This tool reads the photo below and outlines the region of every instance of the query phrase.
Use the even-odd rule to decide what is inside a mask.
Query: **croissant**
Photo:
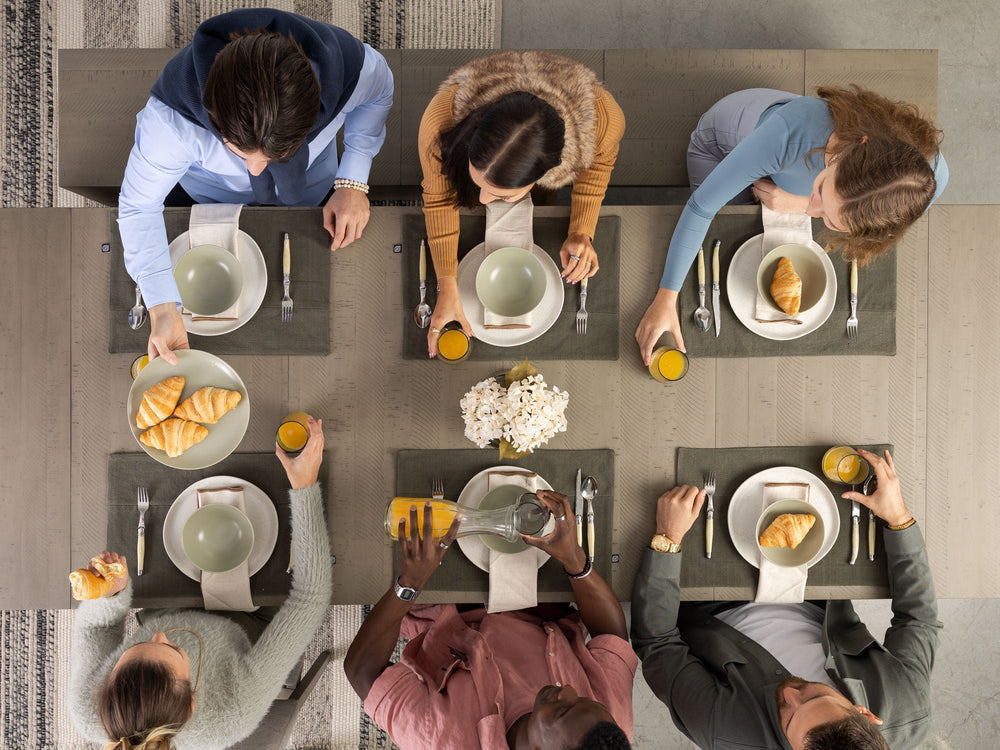
[[[787,547],[794,549],[800,544],[815,523],[816,517],[810,514],[782,514],[773,521],[759,538],[760,545],[766,547]]]
[[[208,435],[208,430],[203,426],[194,422],[172,417],[148,429],[140,435],[140,441],[148,446],[166,451],[167,455],[172,458],[179,456],[189,448],[205,439]]]
[[[778,307],[790,316],[794,316],[799,312],[802,292],[802,279],[795,271],[792,261],[784,257],[779,260],[777,268],[774,274],[770,288],[771,296]]]
[[[183,419],[204,424],[215,424],[222,415],[235,408],[243,396],[237,391],[208,386],[198,390],[178,405],[174,412],[174,416]]]
[[[73,598],[77,600],[86,600],[99,598],[111,590],[114,584],[114,579],[126,575],[126,566],[121,563],[106,563],[98,557],[91,559],[91,564],[101,575],[96,575],[87,568],[81,568],[69,574]]]
[[[153,385],[144,392],[136,418],[136,425],[138,429],[147,429],[161,422],[172,414],[184,388],[185,380],[183,376],[173,376]]]

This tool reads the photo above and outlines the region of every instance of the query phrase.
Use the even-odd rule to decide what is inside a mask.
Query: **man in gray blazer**
[[[705,492],[689,486],[675,487],[658,499],[655,534],[635,580],[632,601],[632,640],[648,684],[669,709],[675,725],[701,748],[804,748],[912,748],[926,736],[930,721],[929,680],[941,626],[922,533],[905,506],[892,459],[861,451],[876,471],[878,489],[870,498],[850,491],[842,496],[865,504],[887,523],[884,535],[892,597],[893,618],[881,645],[858,618],[850,601],[794,604],[718,603],[680,604],[681,541],[701,509]]]

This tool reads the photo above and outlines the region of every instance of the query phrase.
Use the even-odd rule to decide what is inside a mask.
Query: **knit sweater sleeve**
[[[569,232],[582,232],[593,239],[600,210],[617,156],[625,127],[624,113],[608,90],[601,88],[597,90],[596,103],[598,120],[597,127],[597,145],[594,163],[575,179],[572,190]]]
[[[249,726],[255,725],[265,715],[267,708],[279,692],[283,681],[304,651],[324,620],[332,593],[329,538],[320,489],[317,484],[306,489],[290,491],[293,536],[292,551],[295,562],[292,586],[288,598],[244,659],[245,674],[237,678],[232,690],[243,693],[232,704],[238,705]]]
[[[454,86],[440,92],[431,100],[422,117],[418,137],[419,154],[422,170],[423,209],[428,239],[436,276],[440,278],[457,276],[459,225],[459,214],[452,185],[441,169],[441,154],[438,139],[439,134],[453,126],[452,110],[454,97]]]
[[[132,583],[130,579],[126,587],[115,596],[82,602],[76,611],[74,618],[70,667],[70,677],[66,701],[70,719],[80,734],[91,742],[103,742],[107,739],[98,718],[93,698],[95,687],[101,683],[109,670],[108,660],[120,647],[124,638],[125,620],[132,602]]]

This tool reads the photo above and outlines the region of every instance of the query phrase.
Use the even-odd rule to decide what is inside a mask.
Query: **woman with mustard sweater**
[[[428,354],[435,357],[440,329],[451,320],[459,321],[467,335],[473,334],[460,302],[457,286],[459,207],[472,207],[498,200],[516,203],[536,186],[549,192],[573,183],[569,231],[560,251],[564,279],[571,284],[594,275],[600,265],[592,241],[599,213],[624,130],[624,115],[611,94],[600,85],[594,72],[577,61],[543,51],[507,51],[470,62],[454,71],[441,85],[422,117],[419,135],[425,222],[439,290],[428,336]]]

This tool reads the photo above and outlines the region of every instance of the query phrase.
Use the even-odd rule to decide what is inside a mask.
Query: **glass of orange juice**
[[[662,346],[653,351],[649,367],[649,371],[653,378],[661,382],[671,382],[679,380],[685,375],[689,367],[688,357],[680,350],[666,346]]]
[[[292,456],[298,455],[305,447],[309,437],[308,419],[309,415],[304,412],[292,412],[284,417],[276,432],[276,442],[283,451]]]
[[[459,362],[464,360],[468,357],[471,350],[471,340],[457,324],[448,324],[442,331],[438,340],[438,358],[446,362]]]
[[[863,483],[872,472],[871,465],[851,446],[834,446],[825,452],[821,463],[824,476],[831,482],[847,485],[857,485]]]
[[[149,363],[149,359],[148,354],[142,354],[133,361],[131,365],[130,371],[132,379],[134,380],[142,369]]]

